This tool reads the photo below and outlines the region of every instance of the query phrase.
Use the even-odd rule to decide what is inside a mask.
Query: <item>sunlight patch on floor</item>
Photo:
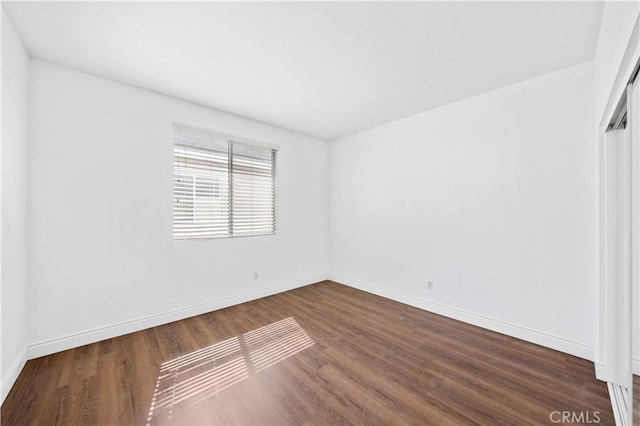
[[[148,413],[147,426],[162,421],[171,421],[176,408],[184,408],[211,397],[259,372],[264,370],[309,347],[315,343],[292,316],[224,341],[182,355],[162,363]]]

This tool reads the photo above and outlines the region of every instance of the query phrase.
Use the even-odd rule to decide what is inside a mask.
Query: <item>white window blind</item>
[[[274,234],[276,230],[276,149],[227,139],[208,132],[189,129],[175,128],[174,133],[173,236],[174,240],[204,239],[226,237]]]

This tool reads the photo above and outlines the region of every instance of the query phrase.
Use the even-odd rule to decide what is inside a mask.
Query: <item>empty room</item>
[[[0,337],[1,421],[3,425],[416,425],[571,424],[640,425],[640,1],[250,2],[178,2],[2,1],[1,39],[0,248]]]

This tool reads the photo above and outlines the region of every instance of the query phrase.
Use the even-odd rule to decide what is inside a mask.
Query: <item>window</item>
[[[209,239],[213,238],[273,234],[276,232],[276,148],[257,143],[240,141],[233,137],[176,125],[174,131],[173,240]]]

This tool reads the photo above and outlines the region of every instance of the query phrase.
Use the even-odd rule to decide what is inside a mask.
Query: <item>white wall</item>
[[[597,145],[593,129],[593,63],[588,62],[331,142],[331,233],[330,248],[332,277],[337,280],[405,302],[592,359],[596,325]],[[427,281],[434,281],[434,290],[426,290]]]
[[[328,148],[326,143],[280,129],[37,60],[31,61],[30,208],[30,246],[31,283],[29,291],[31,357],[214,309],[324,279],[328,268],[328,181],[327,176]],[[280,145],[278,161],[278,235],[184,242],[172,241],[172,121]],[[260,274],[254,281],[254,271]]]
[[[25,362],[26,358],[25,349],[27,342],[27,151],[27,125],[28,71],[29,59],[23,46],[6,14],[2,8],[2,44],[2,94],[1,191],[1,203],[2,207],[1,226],[2,235],[0,256],[1,272],[1,332],[2,338],[1,363],[1,400],[3,401]]]

